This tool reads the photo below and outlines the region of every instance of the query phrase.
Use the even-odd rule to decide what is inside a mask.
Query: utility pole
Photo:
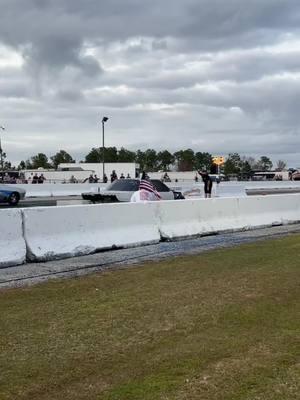
[[[104,138],[104,126],[105,122],[107,122],[109,118],[107,117],[103,117],[102,120],[102,159],[103,157],[102,164],[102,180],[104,183],[105,169],[105,155]]]
[[[3,182],[4,174],[4,159],[2,147],[1,142],[1,136],[0,138],[0,159],[1,175],[1,176]],[[6,129],[2,126],[0,126],[0,129],[3,131]]]

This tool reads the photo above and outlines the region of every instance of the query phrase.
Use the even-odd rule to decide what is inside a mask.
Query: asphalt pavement
[[[48,262],[38,263],[30,263],[19,266],[0,269],[0,289],[25,286],[40,283],[52,279],[56,279],[76,277],[96,272],[125,268],[135,265],[141,265],[147,261],[158,261],[163,259],[185,255],[194,255],[211,250],[237,246],[241,244],[273,239],[290,235],[300,234],[300,224],[292,224],[290,225],[278,226],[245,231],[224,233],[211,236],[197,237],[169,242],[163,242],[156,244],[146,246],[106,251],[90,255]]]

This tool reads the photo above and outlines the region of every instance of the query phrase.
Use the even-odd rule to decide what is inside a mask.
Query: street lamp
[[[104,125],[108,120],[110,118],[106,117],[103,117],[102,120],[102,153],[103,159],[102,164],[103,174],[102,178],[103,176],[103,181],[104,183],[105,167],[105,156],[104,139]]]
[[[0,160],[1,172],[2,180],[3,182],[4,168],[4,163],[3,152],[1,142],[1,137],[0,139]],[[0,129],[3,131],[6,129],[2,126],[0,126]]]

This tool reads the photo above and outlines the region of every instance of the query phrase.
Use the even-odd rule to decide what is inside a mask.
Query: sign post
[[[213,162],[213,164],[217,165],[217,172],[219,178],[220,176],[220,166],[224,164],[225,160],[226,159],[222,156],[216,156],[212,158]]]

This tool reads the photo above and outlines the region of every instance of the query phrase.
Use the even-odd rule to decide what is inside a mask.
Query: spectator
[[[171,180],[167,172],[165,172],[165,174],[163,176],[162,181],[165,182],[171,182]]]
[[[123,173],[121,173],[120,178],[121,179],[125,179],[125,177]]]
[[[98,183],[99,181],[99,179],[95,173],[94,178],[94,183]]]
[[[111,176],[110,175],[111,179],[111,183],[118,179],[118,177],[115,170],[113,170]]]
[[[126,179],[131,179],[131,177],[129,173],[128,173],[126,177]]]
[[[143,170],[141,180],[149,180],[150,178],[148,174],[144,171]]]
[[[77,183],[77,181],[74,175],[73,174],[70,178],[70,183]]]
[[[94,178],[92,174],[91,174],[88,179],[89,184],[90,183],[94,183]]]
[[[46,179],[42,173],[38,178],[38,182],[39,184],[43,184],[45,179]]]
[[[38,173],[35,173],[32,179],[32,184],[37,184],[39,179],[38,175],[36,174]]]
[[[108,182],[108,178],[106,174],[104,174],[103,179],[103,183],[107,183]]]

